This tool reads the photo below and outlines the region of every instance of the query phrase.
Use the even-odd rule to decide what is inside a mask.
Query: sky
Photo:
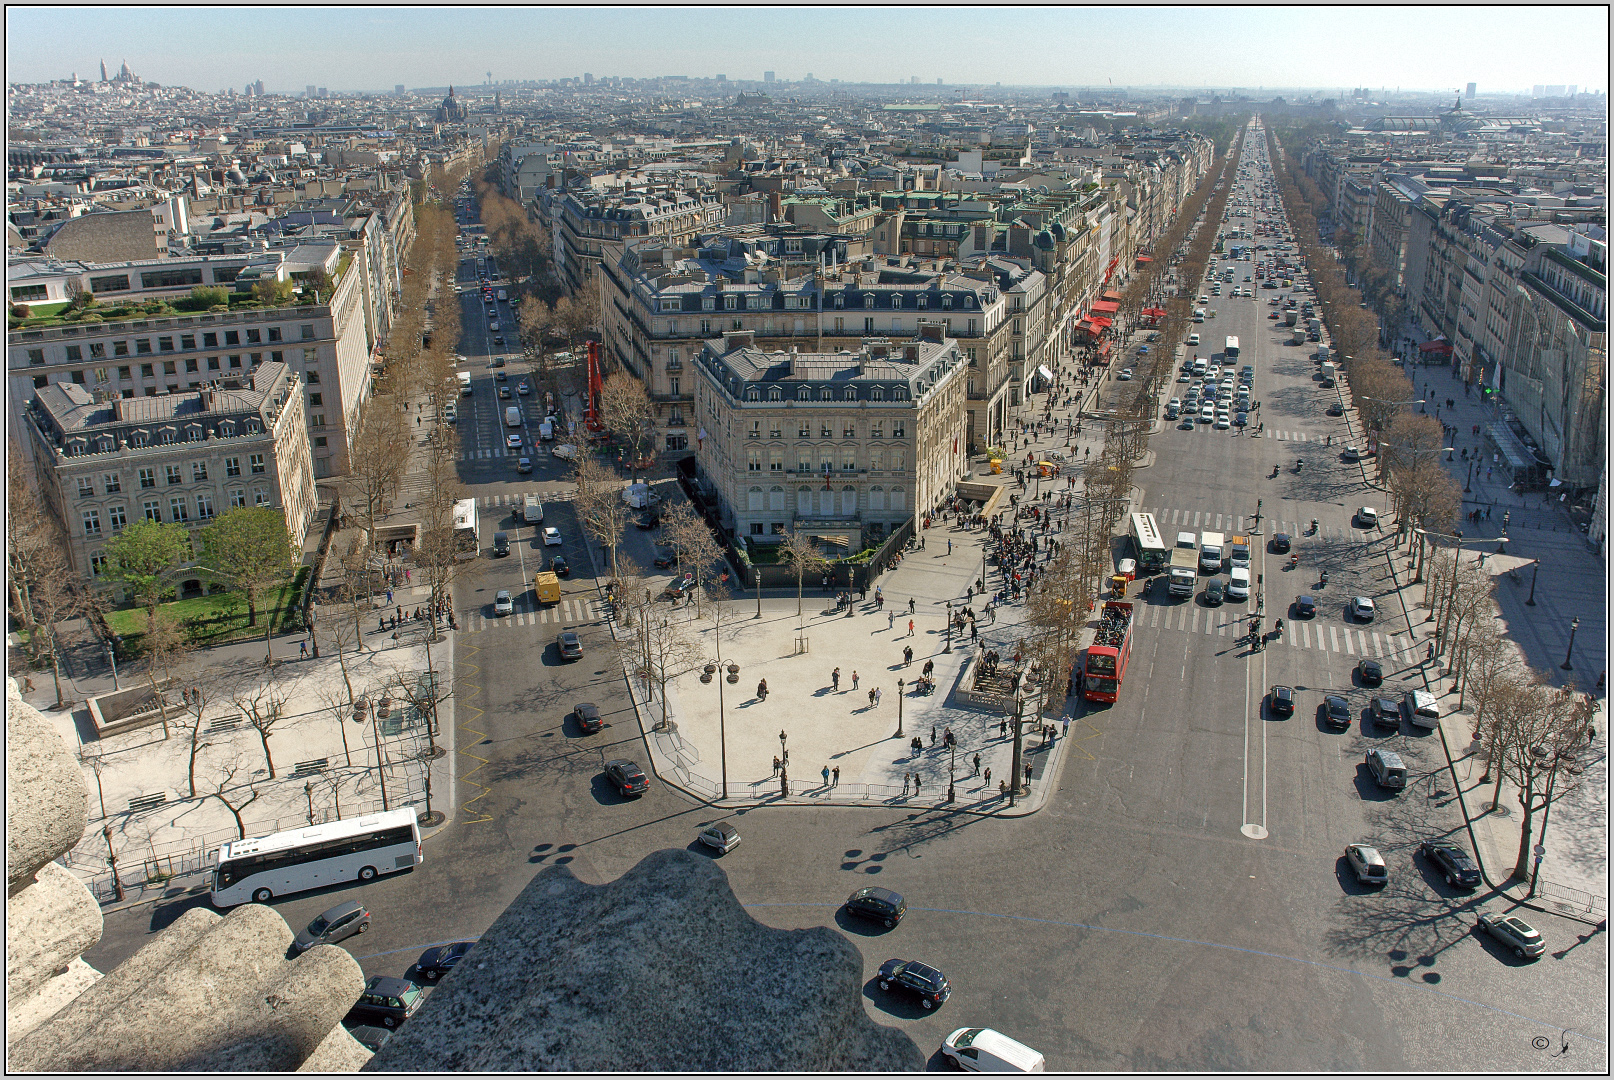
[[[883,82],[1026,85],[1278,89],[1311,88],[1330,93],[1356,87],[1453,91],[1475,81],[1481,94],[1528,91],[1536,84],[1575,84],[1584,91],[1608,88],[1609,11],[1602,7],[1516,6],[985,7],[924,4],[905,10],[903,5],[843,7],[454,7],[227,6],[7,7],[7,80],[12,83],[97,75],[100,60],[114,73],[125,60],[144,79],[211,92],[261,79],[269,92],[300,92],[308,83],[349,92],[482,84],[490,71],[495,81],[614,75],[640,78],[667,75],[757,80],[769,69],[780,78]]]

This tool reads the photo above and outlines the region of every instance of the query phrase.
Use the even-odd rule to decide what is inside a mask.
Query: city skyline
[[[584,75],[647,78],[670,75],[760,82],[766,69],[786,83],[807,77],[856,83],[968,86],[1087,87],[1332,93],[1357,87],[1454,92],[1475,81],[1481,94],[1529,93],[1536,84],[1573,84],[1587,92],[1606,91],[1608,21],[1603,8],[1469,7],[1458,22],[1447,8],[1398,8],[1389,21],[1355,8],[925,8],[923,25],[897,21],[899,7],[869,11],[834,8],[726,9],[720,24],[673,9],[96,8],[68,39],[61,36],[59,8],[8,8],[8,82],[31,83],[69,77],[96,78],[102,60],[114,72],[124,62],[149,81],[209,91],[262,79],[269,93],[299,93],[310,83],[342,93],[387,93],[395,87],[480,86],[487,80],[541,81]],[[922,28],[926,45],[909,57],[892,61],[891,43]],[[831,44],[801,52],[755,43],[816,38]],[[1551,50],[1520,51],[1520,39],[1553,40]]]

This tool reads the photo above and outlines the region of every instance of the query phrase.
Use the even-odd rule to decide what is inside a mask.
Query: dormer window
[[[882,387],[876,386],[871,389],[871,401],[884,401],[884,391]]]
[[[760,402],[760,392],[757,388],[753,387],[746,390],[746,400],[749,402]]]
[[[838,293],[835,297],[835,309],[844,309],[844,295]]]
[[[661,298],[659,301],[659,310],[663,312],[676,312],[680,310],[680,304],[678,298]]]
[[[716,304],[716,298],[711,296],[702,296],[702,311],[711,311],[715,310]]]
[[[204,437],[203,428],[197,425],[192,425],[187,427],[187,440],[193,442],[202,441]]]
[[[821,390],[821,401],[829,401],[833,400],[833,393],[832,389],[826,387]]]
[[[725,310],[736,310],[738,298],[735,294],[728,294],[724,296],[724,304]]]
[[[952,298],[949,294],[942,297],[942,305],[943,309],[950,309],[952,305]]]
[[[219,423],[217,429],[219,436],[224,437],[230,437],[234,435],[235,431],[235,426],[233,421],[226,420]]]
[[[927,309],[928,298],[925,294],[919,294],[916,298],[917,307],[922,310]]]
[[[810,401],[810,390],[808,386],[804,385],[798,387],[798,400],[803,401]]]
[[[964,307],[971,308],[974,306],[974,296],[966,294],[963,299]]]
[[[776,386],[769,388],[768,395],[769,402],[777,402],[782,400],[782,394],[780,388]]]
[[[875,297],[873,293],[865,293],[864,298],[865,308],[870,309],[874,308],[875,304]]]

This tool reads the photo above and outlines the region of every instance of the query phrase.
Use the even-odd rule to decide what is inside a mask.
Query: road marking
[[[1192,612],[1192,632],[1197,633],[1198,631],[1199,617],[1200,613],[1198,609],[1194,608]]]
[[[1310,632],[1310,623],[1302,623],[1301,628],[1304,639],[1304,645],[1307,649],[1311,647]]]
[[[1351,637],[1351,633],[1348,629],[1344,636],[1345,651],[1351,655],[1355,655],[1355,651]]]
[[[1333,626],[1329,626],[1329,638],[1331,646],[1331,650],[1336,653],[1340,652],[1336,628]]]

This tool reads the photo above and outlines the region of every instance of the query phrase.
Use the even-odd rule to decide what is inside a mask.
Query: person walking
[[[386,591],[386,603],[393,603],[393,590],[389,587]]]
[[[1071,718],[1068,714],[1062,717],[1062,735],[1067,738],[1071,721]]]
[[[916,613],[916,603],[915,599],[911,597],[908,603],[908,608],[911,615]]]
[[[908,632],[907,636],[910,637],[914,636],[915,625],[914,620],[910,618],[908,622]]]
[[[872,687],[868,694],[869,707],[872,709],[875,704],[875,692]]]
[[[906,646],[903,651],[904,659],[904,667],[908,666],[911,662],[913,650],[911,646]]]
[[[930,737],[930,744],[933,748],[936,744],[938,732],[936,727],[934,724],[931,726]]]
[[[840,770],[838,765],[831,770],[832,780],[831,786],[838,787]]]
[[[881,688],[877,687],[873,690],[874,696],[874,702],[876,709],[879,705],[882,697],[882,692]]]
[[[780,770],[781,766],[780,758],[775,754],[772,759],[772,775],[777,776]]]
[[[1007,733],[1007,719],[1000,720],[999,726],[1000,730],[1000,737],[1006,737]]]
[[[980,775],[981,771],[981,759],[979,753],[976,753],[973,758],[973,769],[972,776]]]
[[[821,773],[823,780],[823,786],[827,788],[829,786],[830,776],[830,772],[829,767],[826,765],[822,768]]]
[[[953,543],[950,538],[947,542],[947,554],[950,556],[952,552]]]
[[[991,770],[989,766],[984,770],[983,779],[983,785],[990,785],[991,775]]]
[[[300,653],[300,659],[307,659],[309,655],[308,644],[306,639],[299,643]]]
[[[859,681],[860,677],[858,672],[854,669],[852,676],[852,688],[855,692],[859,687]]]
[[[1029,788],[1032,779],[1033,767],[1032,763],[1025,763],[1024,771],[1025,781],[1028,788]]]
[[[911,782],[911,774],[905,771],[903,779],[904,780],[902,794],[904,796],[908,795]]]
[[[895,611],[888,613],[888,631],[894,628]]]
[[[837,666],[832,672],[832,687],[837,693],[839,688],[840,674],[840,670]]]
[[[914,796],[920,794],[921,780],[920,773],[919,775],[916,771],[913,775]]]

